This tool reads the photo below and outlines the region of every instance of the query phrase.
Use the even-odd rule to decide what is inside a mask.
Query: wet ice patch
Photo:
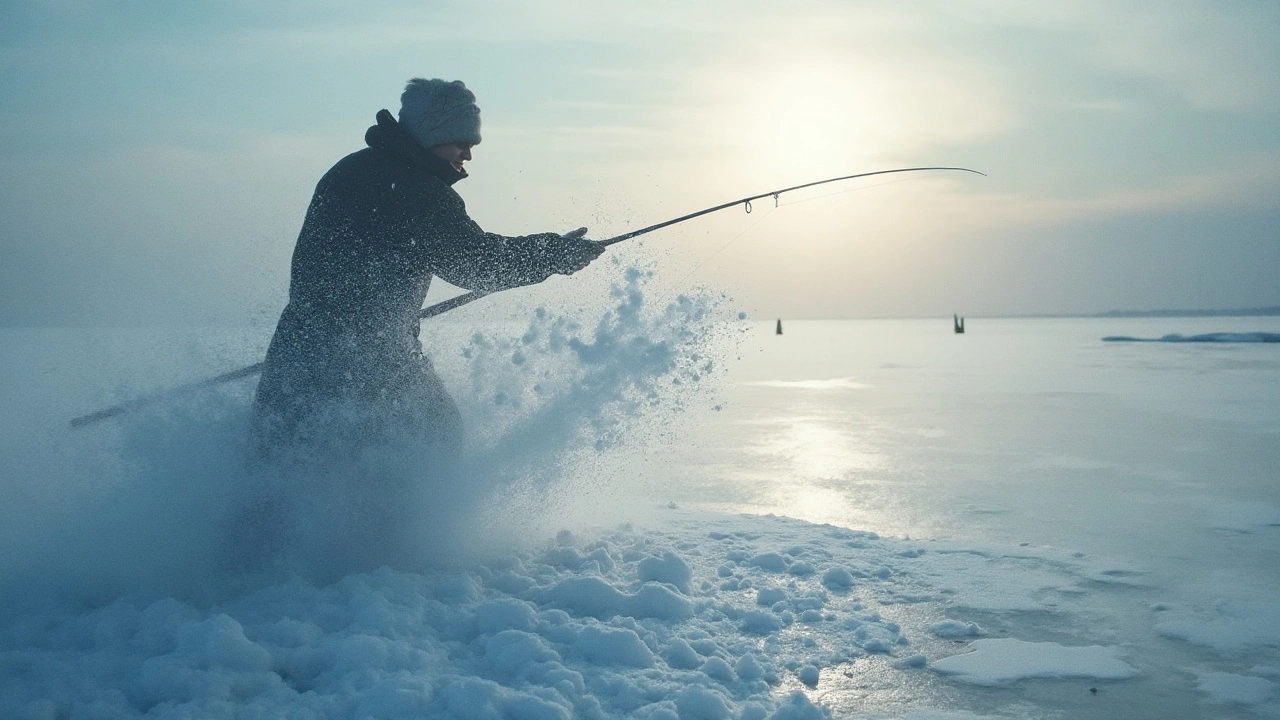
[[[1269,528],[1280,528],[1280,508],[1272,504],[1263,502],[1233,502],[1217,501],[1210,505],[1209,518],[1211,528],[1215,530],[1245,534],[1250,534]]]
[[[1163,610],[1161,617],[1164,621],[1156,624],[1156,631],[1161,635],[1212,648],[1224,653],[1233,654],[1257,647],[1280,646],[1280,604],[1269,602],[1223,602],[1209,610]]]
[[[1210,702],[1222,704],[1259,705],[1267,701],[1275,690],[1275,684],[1263,678],[1220,672],[1197,672],[1197,688],[1205,694]]]
[[[970,652],[936,661],[932,666],[936,671],[948,675],[961,682],[984,686],[1003,685],[1030,678],[1087,678],[1105,680],[1122,680],[1136,675],[1135,669],[1120,659],[1115,649],[1101,646],[1067,647],[1054,643],[1035,643],[1006,638],[973,641]]]
[[[901,720],[1010,720],[1008,715],[978,715],[965,710],[936,710],[936,708],[929,708],[929,710],[915,710],[901,716]]]
[[[870,388],[870,385],[860,382],[850,376],[825,380],[808,380],[792,381],[776,380],[750,381],[743,384],[752,386],[791,389],[814,390],[853,390]]]
[[[1053,610],[1057,603],[1053,592],[1074,586],[1078,581],[1043,558],[1032,556],[1018,557],[975,549],[954,550],[941,549],[913,561],[920,567],[915,573],[937,577],[940,586],[948,592],[953,606],[984,611],[1020,611]]]

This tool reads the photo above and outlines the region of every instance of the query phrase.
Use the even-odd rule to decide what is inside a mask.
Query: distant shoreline
[[[1044,313],[971,315],[970,319],[1072,319],[1183,318],[1248,317],[1280,317],[1280,305],[1255,308],[1179,310],[1168,309],[1154,310],[1114,310],[1097,313]],[[880,316],[782,317],[783,322],[814,320],[952,320],[946,315],[929,315],[927,316]],[[762,318],[754,318],[762,323],[767,319],[771,324],[774,319]]]
[[[1256,308],[1197,310],[1173,310],[1167,309],[1146,311],[1128,310],[1115,310],[1099,313],[1091,317],[1108,318],[1185,318],[1208,317],[1251,317],[1280,316],[1280,306],[1271,306]]]

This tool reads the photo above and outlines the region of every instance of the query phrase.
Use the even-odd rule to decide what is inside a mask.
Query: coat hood
[[[376,123],[366,131],[365,142],[371,148],[394,155],[423,168],[449,185],[469,176],[465,170],[459,171],[443,159],[423,148],[391,114],[388,110],[382,109],[376,115]]]

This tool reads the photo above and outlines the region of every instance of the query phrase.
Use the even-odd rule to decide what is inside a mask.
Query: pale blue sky
[[[600,238],[745,195],[830,176],[909,165],[966,165],[991,176],[918,176],[783,196],[791,205],[746,216],[736,209],[664,231],[628,250],[671,282],[725,287],[747,311],[765,317],[909,316],[1095,312],[1114,308],[1235,307],[1280,304],[1280,6],[1270,1],[1029,3],[1004,0],[917,2],[585,2],[119,2],[2,0],[0,21],[0,323],[202,321],[271,322],[285,300],[289,252],[315,181],[341,156],[357,149],[378,108],[396,109],[403,82],[413,76],[462,79],[478,94],[486,136],[459,191],[486,229],[513,234],[587,226]]]

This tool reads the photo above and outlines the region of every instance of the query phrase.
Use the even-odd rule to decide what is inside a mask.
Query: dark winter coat
[[[466,289],[489,291],[539,282],[551,275],[560,236],[553,233],[512,238],[485,232],[466,214],[463,200],[450,186],[467,175],[418,145],[385,109],[364,136],[368,147],[343,158],[319,181],[293,253],[289,299],[273,336],[255,400],[255,425],[259,443],[285,443],[324,429],[316,426],[316,418],[336,413],[361,418],[357,433],[425,435],[430,440],[459,433],[456,407],[443,389],[418,343],[419,315],[433,275]]]

